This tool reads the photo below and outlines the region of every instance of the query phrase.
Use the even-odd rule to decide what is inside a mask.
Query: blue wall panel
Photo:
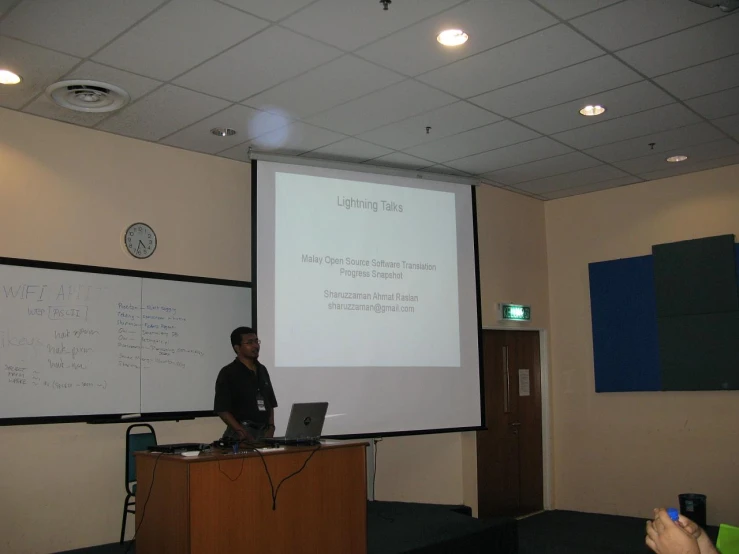
[[[659,349],[653,259],[651,255],[589,264],[595,376],[595,392],[657,391],[661,389]]]
[[[651,255],[589,264],[595,379],[596,392],[658,391],[663,390],[661,372],[653,259]],[[739,243],[735,248],[737,282],[739,287]]]

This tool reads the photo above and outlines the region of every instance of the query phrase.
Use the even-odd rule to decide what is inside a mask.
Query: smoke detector
[[[130,98],[129,94],[121,88],[107,83],[89,80],[67,80],[52,84],[46,90],[47,96],[60,106],[71,110],[90,113],[112,112],[121,108],[129,102]]]

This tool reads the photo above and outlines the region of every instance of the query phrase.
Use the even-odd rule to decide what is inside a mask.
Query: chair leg
[[[124,503],[123,510],[122,522],[120,540],[119,544],[123,544],[125,536],[125,531],[128,512],[128,508],[129,502],[131,495],[127,495]]]

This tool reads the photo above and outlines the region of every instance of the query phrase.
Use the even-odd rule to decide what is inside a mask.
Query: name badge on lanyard
[[[258,392],[256,396],[257,405],[258,409],[261,413],[266,411],[266,407],[264,398],[262,397],[261,393]]]

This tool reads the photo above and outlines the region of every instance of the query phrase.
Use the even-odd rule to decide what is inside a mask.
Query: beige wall
[[[482,326],[488,328],[526,328],[547,330],[549,326],[549,304],[547,282],[547,256],[545,235],[544,202],[490,186],[479,186],[477,191],[478,237],[478,250],[481,290]],[[464,503],[473,507],[473,512],[477,514],[477,465],[475,432],[462,434]],[[532,306],[532,319],[530,323],[502,323],[498,321],[497,304],[501,302],[521,303]],[[545,475],[551,472],[551,467],[545,467]],[[544,417],[544,425],[548,424],[550,418]],[[545,399],[543,410],[548,405]]]
[[[246,164],[129,139],[0,109],[0,256],[244,280],[250,280],[250,167]],[[34,426],[0,427],[0,551],[11,553],[49,552],[118,541],[123,498],[124,444],[125,425],[54,424]],[[536,325],[546,325],[546,281],[543,203],[487,187],[478,190],[478,203],[484,324],[495,325],[494,303],[503,299],[533,303]],[[378,444],[377,499],[476,505],[476,470],[474,432],[386,439]],[[119,243],[125,225],[141,220],[152,225],[160,238],[156,256],[138,262],[125,255]],[[193,421],[155,424],[161,442],[210,441],[223,430],[217,419],[210,418]],[[510,277],[511,267],[521,267],[520,279]]]
[[[731,233],[739,235],[739,166],[734,166],[549,202],[545,203],[551,319],[551,355],[554,425],[556,508],[647,517],[656,505],[676,506],[679,492],[698,492],[708,494],[708,522],[739,522],[739,392],[660,392],[595,394],[587,263],[650,254],[653,244]]]
[[[497,321],[496,303],[507,302],[529,304],[532,308],[532,321],[527,324],[506,324],[510,327],[547,328],[549,323],[549,305],[547,285],[547,258],[544,215],[545,202],[489,186],[477,187],[478,241],[481,289],[482,321],[484,327],[498,327],[502,325]]]
[[[245,280],[250,279],[250,208],[249,165],[150,144],[0,109],[0,256]],[[38,426],[0,427],[0,553],[50,552],[117,541],[124,496],[124,425],[55,424]],[[148,260],[136,261],[123,253],[120,238],[125,226],[136,221],[149,222],[159,235],[157,254]],[[155,424],[161,442],[211,441],[223,431],[220,423],[209,418],[188,422]]]

